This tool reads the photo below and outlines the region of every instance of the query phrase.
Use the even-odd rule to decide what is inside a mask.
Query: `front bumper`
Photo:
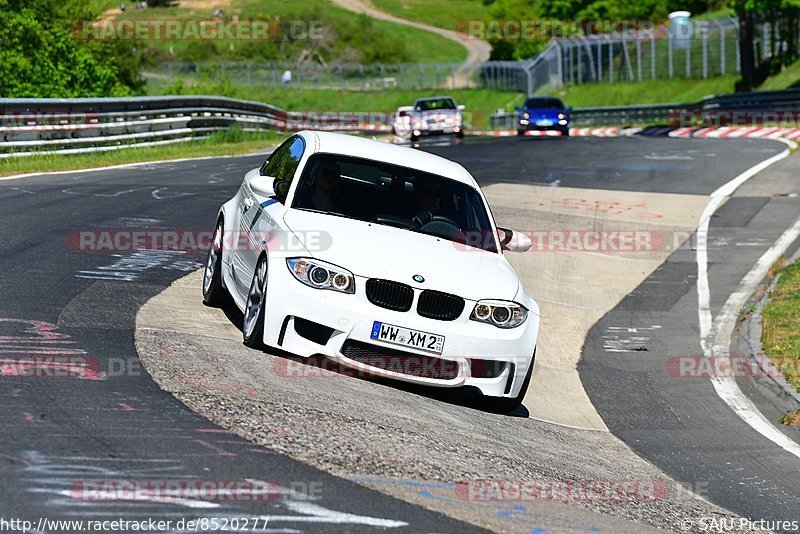
[[[372,374],[413,383],[442,387],[475,386],[485,395],[499,397],[513,397],[518,394],[532,360],[539,327],[539,316],[532,311],[523,325],[513,329],[503,329],[469,320],[475,302],[467,300],[461,316],[453,321],[440,321],[421,317],[416,312],[416,299],[420,291],[415,290],[415,300],[409,312],[398,312],[379,307],[367,301],[365,288],[366,278],[356,276],[356,293],[348,294],[311,288],[298,282],[287,269],[284,258],[270,259],[266,302],[265,343],[302,357],[325,356],[345,366]],[[442,355],[370,339],[374,321],[445,336]],[[400,364],[398,352],[406,356],[418,356],[420,361],[436,360],[447,370],[457,369],[453,376],[421,376],[402,372],[407,366],[407,360]],[[373,352],[385,354],[380,366],[348,357],[343,350],[347,341],[349,347],[368,345]],[[322,327],[323,337],[312,341],[306,332],[309,322]],[[496,371],[485,377],[478,370],[488,361]]]
[[[523,119],[517,120],[517,131],[568,131],[570,127],[570,123],[568,120],[566,124],[560,124],[556,121],[549,125],[538,125],[533,121]]]

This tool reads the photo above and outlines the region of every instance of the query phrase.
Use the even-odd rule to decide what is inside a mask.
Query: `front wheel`
[[[222,283],[222,250],[224,230],[223,218],[219,218],[209,251],[206,259],[202,290],[204,304],[215,307],[220,306],[226,303],[229,296],[225,288]]]
[[[245,309],[243,324],[243,341],[246,346],[260,350],[264,350],[265,346],[263,339],[264,335],[265,303],[267,279],[267,270],[268,266],[266,256],[262,255],[257,264],[248,294]]]
[[[509,413],[515,411],[522,403],[527,392],[531,380],[535,359],[535,348],[532,359],[526,375],[519,392],[514,398],[490,398],[490,407],[495,411],[502,413]]]

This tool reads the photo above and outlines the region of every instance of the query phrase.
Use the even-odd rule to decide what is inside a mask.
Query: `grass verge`
[[[780,271],[780,278],[771,294],[762,314],[762,342],[764,351],[775,365],[782,371],[788,382],[800,392],[800,261],[797,261]]]
[[[645,81],[637,83],[589,83],[577,85],[569,85],[553,90],[548,87],[543,88],[536,94],[558,96],[567,104],[576,108],[633,105],[678,102],[695,102],[708,95],[729,93],[734,92],[734,86],[738,77],[732,75],[702,80],[672,78],[674,79]]]
[[[76,170],[124,164],[195,157],[233,155],[264,151],[284,138],[285,134],[279,132],[247,133],[237,129],[233,129],[223,132],[217,132],[207,139],[152,147],[136,147],[91,154],[59,155],[38,155],[0,159],[0,176],[5,176],[28,173]]]
[[[179,3],[172,7],[151,7],[147,9],[129,9],[122,15],[117,8],[106,13],[107,17],[119,20],[211,20],[216,8],[223,7],[227,17],[236,16],[241,20],[256,19],[277,21],[275,28],[282,24],[283,32],[295,32],[267,40],[196,39],[160,40],[153,39],[143,42],[150,54],[162,61],[214,61],[218,60],[253,61],[294,61],[312,51],[312,57],[322,57],[328,62],[460,62],[467,58],[467,51],[459,43],[429,32],[390,22],[367,18],[334,5],[330,0],[309,0],[299,3],[294,0],[224,0],[220,2]],[[317,28],[312,35],[309,28]]]
[[[396,17],[414,21],[422,21],[426,24],[450,30],[456,30],[465,31],[468,21],[475,20],[482,21],[492,19],[491,6],[480,0],[372,0],[372,4],[377,8]]]
[[[181,91],[186,94],[220,94],[231,97],[268,103],[290,111],[336,111],[353,112],[358,111],[392,113],[401,105],[411,105],[414,99],[427,96],[448,95],[452,96],[458,104],[464,104],[469,114],[473,129],[485,129],[488,125],[490,116],[499,108],[510,110],[524,101],[524,95],[520,93],[498,91],[486,89],[432,90],[400,90],[363,92],[336,90],[287,88],[283,87],[262,87],[233,85],[219,86],[212,84],[201,84],[197,85],[185,85]]]

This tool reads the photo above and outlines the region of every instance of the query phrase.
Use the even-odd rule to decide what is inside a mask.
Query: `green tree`
[[[98,7],[91,2],[44,0],[0,0],[0,97],[80,97],[123,96],[141,91],[143,83],[138,74],[141,60],[131,43],[113,42],[94,42],[81,39],[82,22],[94,20]]]

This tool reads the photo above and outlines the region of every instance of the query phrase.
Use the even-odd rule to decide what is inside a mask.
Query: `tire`
[[[458,139],[462,139],[464,138],[464,134],[463,130],[461,130],[455,134]]]
[[[411,142],[415,142],[418,141],[419,137],[413,134],[411,134],[410,139]]]
[[[570,136],[570,132],[568,128],[566,129],[561,130],[561,133],[563,137],[568,137]]]
[[[517,130],[517,135],[520,136],[524,136],[526,132],[525,130]]]
[[[535,359],[535,350],[528,370],[519,392],[514,398],[490,398],[490,406],[492,410],[501,413],[509,413],[515,411],[522,403],[527,392],[531,380]]]
[[[266,293],[268,264],[266,255],[262,255],[259,259],[256,266],[246,302],[243,323],[243,343],[247,346],[254,349],[263,350],[266,348],[263,340],[264,334],[265,310],[265,301]]]
[[[221,306],[227,303],[230,297],[226,289],[222,283],[222,250],[224,231],[224,223],[222,218],[219,218],[215,230],[214,236],[206,258],[205,268],[202,287],[203,299],[203,303],[208,306],[217,307]]]

